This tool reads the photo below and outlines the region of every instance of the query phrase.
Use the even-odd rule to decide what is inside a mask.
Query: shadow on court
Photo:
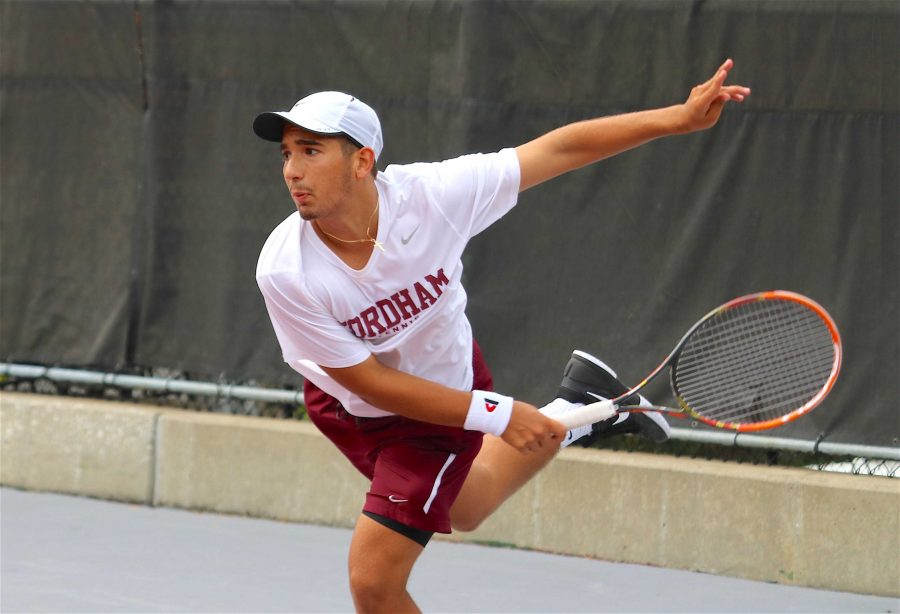
[[[351,534],[348,530],[123,504],[68,496],[0,489],[0,611],[5,612],[348,612],[353,608],[346,583],[345,559]],[[414,572],[410,590],[425,612],[899,612],[897,599],[806,589],[678,571],[524,551],[432,541]]]

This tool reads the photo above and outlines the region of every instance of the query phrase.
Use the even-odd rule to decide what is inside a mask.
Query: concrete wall
[[[751,466],[641,454],[577,449],[565,451],[474,534],[455,534],[452,539],[501,542],[543,550],[858,593],[900,597],[900,480],[821,473],[807,470]],[[0,395],[0,484],[26,489],[45,490],[141,503],[351,527],[361,506],[367,483],[309,423],[197,413],[109,402],[6,393]]]

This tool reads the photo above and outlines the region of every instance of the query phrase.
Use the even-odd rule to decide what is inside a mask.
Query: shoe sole
[[[576,356],[601,368],[611,374],[614,378],[618,378],[616,372],[606,364],[597,358],[581,350],[573,350],[573,356]]]

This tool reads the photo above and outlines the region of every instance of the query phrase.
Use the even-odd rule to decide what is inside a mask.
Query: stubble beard
[[[297,209],[300,216],[304,221],[311,221],[327,217],[327,214],[335,210],[344,208],[341,206],[350,201],[352,189],[352,172],[348,165],[341,181],[340,192],[331,204],[331,206],[325,208],[319,207],[302,209],[299,205]]]
[[[301,218],[305,221],[311,221],[319,218],[320,217],[318,213],[314,211],[310,211],[308,210],[304,211],[298,207],[298,212]]]

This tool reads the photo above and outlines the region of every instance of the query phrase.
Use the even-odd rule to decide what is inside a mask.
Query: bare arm
[[[435,424],[460,427],[464,425],[472,396],[470,392],[457,390],[400,371],[381,364],[373,355],[359,365],[343,368],[321,368],[338,383],[374,406],[412,419]],[[527,452],[556,440],[555,445],[566,435],[566,429],[559,423],[543,415],[532,405],[516,400],[508,427],[502,435],[502,439],[520,451]]]
[[[660,137],[690,132],[709,128],[718,121],[725,103],[731,100],[742,102],[750,92],[749,88],[735,85],[725,87],[724,83],[734,63],[729,58],[708,81],[693,88],[687,101],[683,104],[662,108],[594,119],[563,126],[516,148],[521,170],[520,192],[565,173],[628,150]]]

